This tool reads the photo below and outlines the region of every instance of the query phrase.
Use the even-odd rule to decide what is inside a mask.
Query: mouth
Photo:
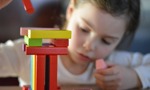
[[[78,56],[80,60],[85,61],[91,61],[91,59],[87,56],[83,54],[79,53],[78,52]]]

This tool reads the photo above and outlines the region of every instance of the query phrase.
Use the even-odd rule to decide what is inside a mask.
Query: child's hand
[[[107,64],[107,68],[106,69],[102,69],[96,70],[95,75],[96,81],[99,87],[104,90],[122,90],[134,88],[140,86],[141,86],[140,83],[140,81],[135,71],[131,69],[117,65],[111,65]]]

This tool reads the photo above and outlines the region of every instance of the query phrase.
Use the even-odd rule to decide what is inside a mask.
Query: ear
[[[67,21],[70,19],[75,8],[75,4],[76,0],[70,0],[70,2],[67,8],[66,13],[66,17]]]

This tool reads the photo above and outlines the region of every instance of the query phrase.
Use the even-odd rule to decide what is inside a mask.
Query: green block
[[[40,38],[36,38],[32,39],[34,38],[29,38],[26,36],[24,36],[24,40],[25,44],[27,44],[29,46],[42,46],[42,39]]]

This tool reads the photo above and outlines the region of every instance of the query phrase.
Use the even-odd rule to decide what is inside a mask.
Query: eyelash
[[[108,45],[112,44],[108,42],[104,39],[102,39],[102,42]]]
[[[80,30],[83,32],[88,33],[90,31],[86,29],[85,29],[81,27],[80,26]],[[101,41],[107,45],[108,45],[112,44],[108,42],[104,39],[101,39],[103,40]]]
[[[86,29],[80,27],[80,30],[83,32],[88,33],[90,31]]]

